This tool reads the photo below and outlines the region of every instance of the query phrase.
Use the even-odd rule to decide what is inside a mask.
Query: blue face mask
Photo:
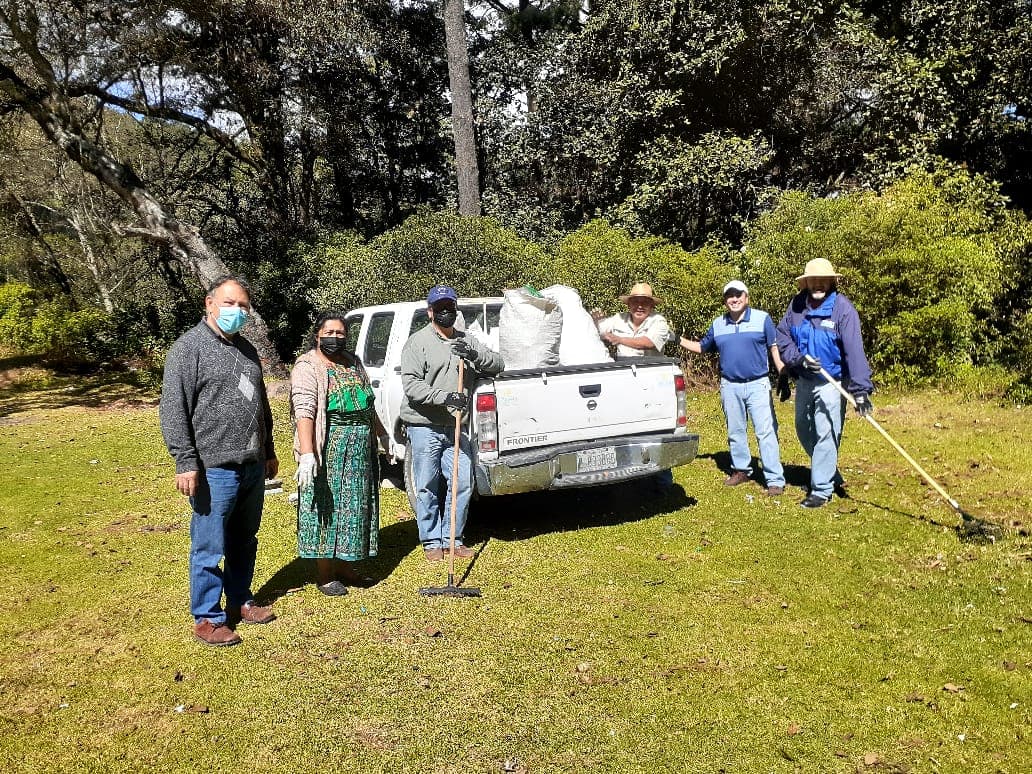
[[[225,333],[231,335],[236,333],[244,327],[247,317],[247,311],[237,306],[219,307],[218,315],[216,321],[219,328]]]

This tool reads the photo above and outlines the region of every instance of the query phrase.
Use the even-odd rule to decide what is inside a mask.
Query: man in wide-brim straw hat
[[[593,310],[592,315],[596,321],[601,338],[608,343],[615,346],[617,359],[633,358],[647,356],[660,356],[669,338],[670,329],[666,319],[654,310],[663,300],[654,294],[652,286],[644,281],[634,284],[628,293],[618,298],[627,305],[628,311],[603,319],[600,310]]]
[[[827,258],[817,258],[808,262],[802,274],[796,278],[799,293],[793,298],[777,328],[776,342],[783,361],[797,379],[795,422],[798,438],[811,460],[811,476],[809,492],[801,504],[808,508],[817,508],[827,504],[836,488],[844,485],[837,463],[846,403],[837,389],[819,373],[822,367],[854,396],[859,414],[864,417],[874,410],[869,396],[873,389],[871,371],[863,346],[858,313],[852,303],[838,289],[838,282],[842,277]]]
[[[645,282],[636,282],[628,293],[619,297],[620,301],[626,304],[628,311],[604,319],[600,309],[593,309],[591,313],[603,341],[615,348],[616,359],[620,360],[660,355],[670,336],[669,326],[665,318],[654,310],[663,300],[654,294],[652,286]],[[673,476],[671,470],[663,470],[651,477],[656,491],[667,492],[673,485]]]

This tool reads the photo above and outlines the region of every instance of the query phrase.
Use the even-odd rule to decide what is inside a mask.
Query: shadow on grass
[[[379,534],[378,553],[376,557],[350,565],[359,575],[368,577],[370,581],[362,586],[374,586],[386,579],[412,550],[419,545],[415,521],[410,519],[381,528]],[[295,558],[274,573],[255,593],[256,600],[261,604],[271,604],[291,591],[316,582],[315,561],[311,559]]]
[[[492,538],[509,541],[525,539],[543,534],[595,527],[613,526],[677,511],[695,505],[697,500],[686,495],[682,487],[676,484],[661,492],[651,479],[589,488],[551,491],[481,498],[472,507],[466,531],[466,542],[472,545]]]
[[[810,485],[810,470],[807,466],[788,464],[783,466],[787,486],[808,490]],[[716,468],[727,476],[733,471],[730,453],[726,451],[707,454],[698,454],[697,459],[701,460],[705,459],[712,460]],[[764,485],[762,473],[762,466],[759,460],[755,458],[750,458],[750,465],[753,471],[751,479],[760,485]]]
[[[37,359],[22,357],[0,358],[0,374],[30,368],[39,368],[38,373],[30,373],[14,381],[0,381],[0,417],[26,411],[59,409],[73,406],[91,408],[139,406],[153,405],[157,400],[157,390],[154,376],[148,372],[123,369],[55,372],[44,368]]]

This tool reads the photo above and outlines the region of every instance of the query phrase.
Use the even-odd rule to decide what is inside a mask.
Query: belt
[[[722,374],[721,378],[730,382],[735,383],[748,383],[750,382],[768,378],[768,374],[765,374],[758,376],[746,378],[735,378],[727,376]]]

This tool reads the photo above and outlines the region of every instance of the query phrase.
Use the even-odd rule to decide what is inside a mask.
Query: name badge
[[[836,326],[834,321],[829,319],[821,320],[820,327],[830,329],[835,329]]]

